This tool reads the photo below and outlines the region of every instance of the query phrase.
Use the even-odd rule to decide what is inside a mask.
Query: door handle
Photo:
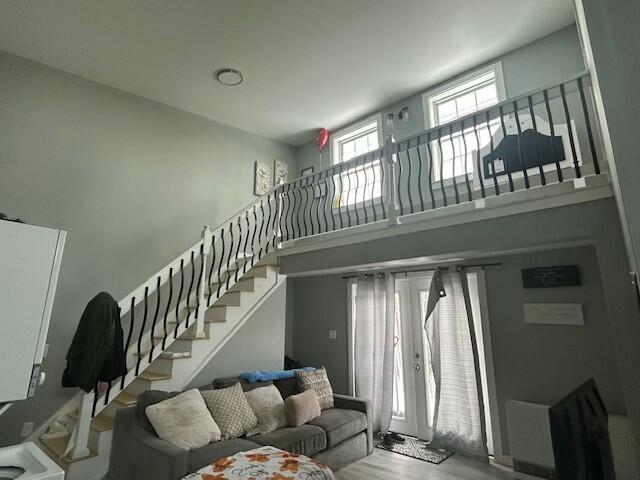
[[[415,363],[414,368],[416,371],[420,371],[421,369],[421,368],[420,364],[416,364]]]

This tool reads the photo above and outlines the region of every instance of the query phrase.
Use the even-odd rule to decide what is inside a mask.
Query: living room
[[[637,227],[632,146],[639,40],[627,22],[639,8],[629,1],[627,15],[590,0],[497,2],[452,5],[448,2],[259,2],[176,3],[7,1],[0,5],[0,225],[4,276],[0,297],[5,312],[3,349],[8,355],[0,413],[0,478],[30,478],[31,466],[17,466],[23,448],[52,470],[50,478],[237,478],[225,464],[278,464],[293,456],[302,474],[325,478],[565,478],[551,408],[588,380],[596,382],[575,394],[602,400],[598,426],[607,425],[602,471],[593,478],[637,478],[640,415],[636,345],[640,327],[636,273]],[[477,25],[483,15],[501,25],[499,35]],[[295,471],[264,472],[265,478],[294,478]],[[425,18],[450,18],[424,28]],[[464,392],[465,402],[450,401]]]

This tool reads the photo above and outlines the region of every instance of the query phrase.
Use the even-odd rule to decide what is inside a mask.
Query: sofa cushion
[[[221,432],[208,410],[200,392],[196,389],[192,389],[178,395],[147,407],[145,413],[160,438],[167,441],[179,448],[186,450],[198,449],[212,442],[219,441]]]
[[[367,417],[361,412],[351,410],[336,408],[324,409],[321,415],[309,422],[309,424],[320,427],[326,432],[328,449],[333,447],[345,440],[350,438],[357,434],[366,430],[367,426]]]
[[[251,440],[262,445],[275,447],[293,453],[311,456],[320,451],[325,449],[327,445],[326,434],[322,428],[312,425],[303,425],[296,427],[289,427],[276,430],[272,432],[251,437]]]
[[[275,386],[269,385],[270,386],[254,389],[244,394],[248,402],[255,414],[258,420],[257,426],[253,429],[247,432],[247,436],[268,433],[277,429],[288,426],[287,419],[285,413],[285,406],[281,394]]]
[[[313,389],[299,394],[290,396],[285,401],[285,414],[289,426],[293,427],[302,425],[307,423],[321,414],[321,410],[317,395]]]
[[[296,371],[296,374],[300,391],[314,390],[316,392],[320,406],[322,410],[334,407],[333,393],[331,385],[327,376],[326,369],[323,367],[312,371]]]
[[[136,408],[137,415],[140,420],[143,427],[149,432],[157,434],[146,415],[145,411],[147,407],[177,396],[181,392],[169,392],[153,390],[143,391],[138,397]]]
[[[238,452],[250,450],[261,447],[259,444],[243,439],[238,438],[212,443],[200,448],[190,451],[187,458],[187,469],[188,473],[193,472],[224,457],[236,454]]]
[[[223,440],[239,437],[257,426],[258,421],[245,396],[239,384],[235,384],[234,386],[221,389],[210,390],[201,392],[203,398],[213,418],[220,428]]]

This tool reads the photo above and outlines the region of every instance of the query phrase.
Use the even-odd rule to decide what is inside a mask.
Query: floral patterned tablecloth
[[[306,456],[291,453],[269,446],[238,453],[232,456],[222,458],[212,464],[202,468],[196,472],[186,476],[182,480],[316,480],[336,480],[330,468]]]

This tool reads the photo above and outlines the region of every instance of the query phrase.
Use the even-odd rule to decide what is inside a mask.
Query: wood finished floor
[[[381,450],[376,448],[373,455],[367,457],[335,472],[337,480],[390,480],[394,479],[413,480],[509,480],[518,478],[512,471],[495,466],[486,464],[455,454],[440,464],[436,465],[394,453]]]

